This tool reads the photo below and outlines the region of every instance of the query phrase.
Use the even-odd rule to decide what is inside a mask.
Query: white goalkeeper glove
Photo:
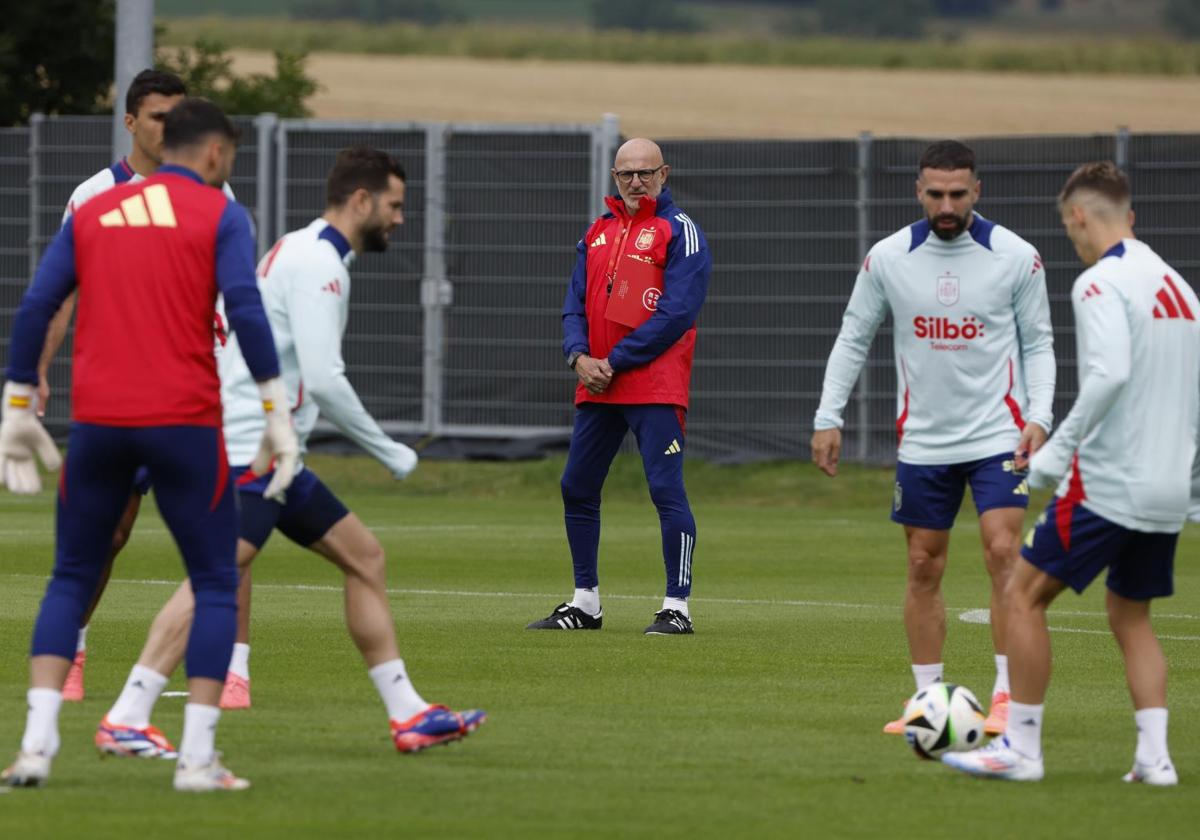
[[[281,503],[285,502],[285,491],[291,483],[295,474],[299,448],[298,440],[292,428],[289,402],[283,380],[278,377],[258,383],[263,402],[266,424],[259,450],[250,468],[253,473],[262,475],[273,468],[274,474],[264,493],[264,497]]]
[[[2,411],[0,415],[0,484],[7,486],[10,491],[20,494],[36,494],[42,489],[34,454],[38,456],[48,470],[57,470],[63,461],[55,444],[36,416],[37,403],[34,385],[11,382],[5,382],[2,397]]]

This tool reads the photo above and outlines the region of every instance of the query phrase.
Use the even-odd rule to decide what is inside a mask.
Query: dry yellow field
[[[917,71],[753,67],[722,65],[631,65],[315,53],[309,57],[308,70],[324,87],[309,103],[317,117],[332,119],[481,121],[486,122],[595,122],[606,112],[618,114],[624,134],[663,137],[847,137],[867,129],[880,136],[1112,132],[1120,124],[1137,131],[1200,131],[1200,82],[1190,77],[1064,76]],[[270,72],[272,57],[264,52],[232,51],[238,72]]]

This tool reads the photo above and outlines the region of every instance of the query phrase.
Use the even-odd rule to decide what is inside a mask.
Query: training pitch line
[[[755,599],[708,597],[691,598],[692,603],[740,606],[765,606],[880,611],[896,612],[902,610],[902,606],[890,604],[870,604],[836,601],[781,599]],[[390,588],[386,590],[389,595],[411,596],[488,598],[497,599],[556,599],[555,594],[495,591],[449,590],[406,588]],[[288,584],[254,583],[254,589],[323,593],[343,593],[342,586],[311,584]],[[958,620],[972,624],[987,624],[989,620],[988,609],[947,607],[950,612],[959,612]],[[125,579],[113,578],[108,585],[153,586],[178,586],[179,580],[151,579]],[[1050,626],[1050,631],[1109,636],[1112,631],[1081,628]],[[1106,617],[1107,613],[1095,611],[1054,611],[1051,617]],[[659,596],[616,594],[606,594],[604,599],[639,601],[657,601]],[[1153,616],[1158,619],[1200,622],[1200,615],[1162,613]],[[1178,635],[1158,634],[1158,638],[1165,640],[1195,642],[1200,641],[1200,635]],[[44,576],[14,573],[0,576],[15,579],[46,580]]]

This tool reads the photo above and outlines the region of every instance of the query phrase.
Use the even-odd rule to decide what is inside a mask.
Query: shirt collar
[[[344,235],[331,224],[327,223],[317,238],[323,240],[330,242],[337,252],[340,259],[348,265],[353,258],[354,253],[349,242]]]
[[[175,164],[164,164],[159,167],[156,174],[173,174],[182,176],[201,184],[205,183],[201,176],[193,170],[189,168]]]

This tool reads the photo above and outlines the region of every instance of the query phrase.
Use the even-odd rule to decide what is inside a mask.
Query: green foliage
[[[395,20],[402,20],[429,25],[464,21],[466,17],[462,10],[446,0],[304,0],[297,4],[292,14],[296,19],[328,20],[337,19],[348,19],[363,20],[377,23]]]
[[[676,0],[592,0],[592,24],[596,30],[620,29],[649,32],[695,32],[701,28],[699,21],[684,11]]]
[[[817,6],[824,29],[829,33],[865,37],[903,38],[918,38],[924,33],[925,23],[934,11],[932,0],[891,0],[881,3],[874,0],[819,0]]]
[[[63,114],[99,114],[109,109],[109,90],[113,80],[114,0],[45,0],[41,2],[5,3],[0,32],[0,126],[25,123],[32,113]]]
[[[1167,0],[1164,11],[1164,20],[1177,34],[1190,39],[1200,38],[1200,0]]]
[[[235,73],[224,46],[216,41],[200,38],[192,48],[180,48],[171,53],[161,50],[156,58],[159,67],[177,74],[184,80],[190,94],[209,98],[230,114],[252,114],[272,112],[282,117],[306,117],[312,114],[304,102],[319,89],[319,84],[305,73],[306,55],[279,49],[275,51],[275,75],[257,73],[241,76]]]
[[[587,32],[529,27],[457,26],[425,27],[401,23],[370,25],[345,21],[283,23],[277,19],[204,18],[172,21],[161,42],[186,46],[201,38],[219,39],[233,47],[264,50],[291,50],[400,55],[421,55],[520,60],[640,62],[782,66],[851,67],[963,70],[996,72],[1191,75],[1200,74],[1200,44],[1154,39],[1001,37],[950,43],[932,39],[916,41],[834,37],[773,38],[618,31]]]

